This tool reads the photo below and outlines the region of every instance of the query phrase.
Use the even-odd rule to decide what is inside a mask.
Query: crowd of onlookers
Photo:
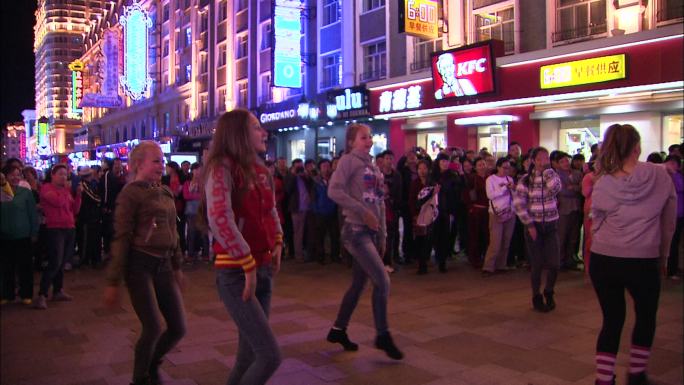
[[[389,149],[375,156],[375,165],[384,173],[387,243],[384,261],[388,273],[400,266],[415,265],[419,274],[427,273],[431,258],[439,272],[446,272],[453,257],[464,257],[486,277],[528,264],[524,225],[521,220],[519,202],[522,180],[534,162],[532,154],[523,152],[519,143],[511,142],[507,156],[496,158],[485,149],[478,151],[450,148],[442,151],[433,159],[421,148],[414,148],[398,157]],[[53,287],[53,300],[71,300],[63,289],[63,271],[86,266],[99,267],[107,260],[113,231],[113,215],[118,194],[127,182],[127,173],[120,159],[111,160],[99,166],[73,168],[70,164],[57,164],[44,172],[22,164],[19,159],[9,159],[2,165],[2,224],[0,234],[4,249],[2,261],[2,303],[18,300],[45,309],[49,288]],[[328,197],[328,184],[340,158],[315,160],[294,159],[289,165],[283,157],[267,164],[274,178],[278,213],[284,230],[285,258],[303,262],[352,262],[340,241],[340,232],[344,219],[335,202]],[[596,179],[596,145],[589,160],[581,154],[570,155],[559,150],[549,153],[550,165],[561,180],[556,202],[559,219],[556,231],[560,248],[561,269],[586,269],[591,239],[589,232],[592,185]],[[202,195],[201,164],[168,162],[163,182],[174,192],[181,247],[187,264],[211,260],[210,236],[195,225]],[[648,155],[647,162],[664,163],[673,179],[678,194],[677,227],[668,266],[668,277],[679,280],[678,248],[684,216],[684,183],[680,145],[672,145],[668,152]],[[33,296],[33,270],[42,271],[38,298]]]

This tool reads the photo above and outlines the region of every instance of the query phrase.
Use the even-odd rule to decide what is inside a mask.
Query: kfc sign
[[[495,64],[491,44],[488,42],[433,54],[432,61],[433,84],[435,91],[435,99],[440,100],[451,98],[474,96],[495,91],[495,83],[494,74]]]

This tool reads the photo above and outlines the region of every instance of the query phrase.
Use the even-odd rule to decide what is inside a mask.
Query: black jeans
[[[72,256],[74,251],[75,233],[75,229],[64,229],[47,228],[48,252],[48,266],[43,272],[41,279],[40,286],[39,295],[47,296],[50,286],[53,285],[53,294],[60,292],[63,287],[63,282],[64,272],[63,267],[67,256]]]
[[[170,259],[157,257],[131,250],[125,277],[132,305],[142,325],[141,335],[135,346],[135,355],[133,377],[133,383],[143,383],[148,376],[151,363],[158,361],[176,345],[184,335],[186,330],[186,322],[182,297],[172,269]],[[167,329],[163,332],[160,312],[166,322]]]
[[[80,225],[79,230],[79,265],[83,265],[92,264],[93,266],[98,265],[101,261],[102,246],[101,245],[101,225],[99,221],[92,222],[85,222]]]
[[[340,258],[340,228],[339,228],[337,212],[330,214],[313,214],[311,218],[313,222],[309,225],[311,226],[309,235],[311,239],[310,246],[307,251],[311,259],[323,262],[325,259],[325,238],[327,233],[330,237],[331,254],[331,260],[335,261]]]
[[[536,295],[540,293],[542,271],[545,267],[547,270],[546,284],[543,292],[547,294],[553,294],[559,269],[560,255],[558,233],[558,221],[542,223],[533,222],[537,232],[537,236],[536,240],[532,240],[527,229],[525,232],[525,238],[528,246],[529,254],[529,261],[531,268],[531,278],[532,294]]]
[[[658,258],[623,258],[606,256],[592,252],[590,260],[590,276],[602,310],[603,322],[596,346],[596,351],[616,354],[619,348],[620,338],[625,319],[626,306],[624,294],[625,288],[633,299],[636,319],[632,335],[632,344],[643,347],[651,347],[655,333],[656,321],[660,290],[660,279]]]
[[[453,248],[453,243],[451,243],[451,224],[449,214],[444,215],[440,214],[432,225],[434,246],[437,263],[441,266],[444,266],[447,258],[451,255],[451,251]]]
[[[33,279],[32,264],[33,256],[32,243],[30,238],[23,239],[3,240],[4,255],[0,259],[2,271],[1,277],[2,281],[2,299],[12,301],[15,299],[15,292],[16,284],[15,277],[18,276],[19,280],[19,294],[22,299],[31,299],[33,296]]]
[[[399,218],[395,218],[395,219],[385,224],[387,232],[385,252],[383,257],[383,261],[384,265],[389,266],[393,266],[395,262],[399,262],[399,256],[398,252],[399,248]]]

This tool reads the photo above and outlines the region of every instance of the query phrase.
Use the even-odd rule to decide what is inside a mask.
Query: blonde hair
[[[130,152],[129,157],[129,172],[134,180],[136,174],[139,167],[144,161],[146,157],[150,150],[155,149],[161,151],[161,148],[158,143],[150,140],[143,140]]]
[[[351,123],[347,128],[346,132],[345,149],[345,153],[349,153],[353,148],[353,144],[360,129],[367,128],[370,133],[371,129],[370,126],[360,123]]]
[[[597,161],[599,165],[599,175],[613,174],[623,169],[624,163],[631,155],[636,147],[640,142],[640,136],[636,128],[628,124],[613,124],[607,128],[602,145],[601,145]]]

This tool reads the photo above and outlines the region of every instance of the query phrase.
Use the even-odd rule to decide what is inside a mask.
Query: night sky
[[[35,109],[34,89],[33,27],[35,23],[35,17],[34,13],[37,6],[37,0],[0,0],[0,9],[2,32],[0,40],[2,45],[1,53],[0,85],[1,89],[0,106],[0,125],[5,126],[7,122],[22,121],[21,111],[25,109]]]

